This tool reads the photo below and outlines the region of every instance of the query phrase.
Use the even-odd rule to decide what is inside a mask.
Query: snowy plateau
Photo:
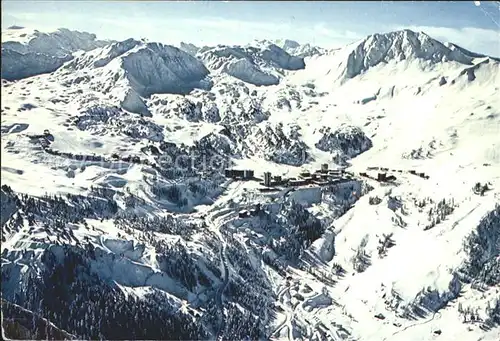
[[[408,30],[373,35],[338,49],[330,50],[291,41],[257,41],[245,46],[197,46],[184,42],[178,47],[144,40],[104,41],[91,34],[62,29],[50,33],[20,27],[11,27],[2,33],[1,159],[2,291],[2,336],[13,339],[302,340],[424,341],[435,340],[499,341],[500,332],[500,60]],[[325,163],[338,178],[321,182],[310,179]],[[225,169],[254,170],[248,179],[231,178]],[[268,188],[261,184],[268,170],[275,184]]]

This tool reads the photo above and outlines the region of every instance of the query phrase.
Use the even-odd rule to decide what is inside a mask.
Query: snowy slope
[[[497,340],[500,330],[500,135],[499,61],[449,44],[443,44],[422,33],[407,30],[374,35],[338,50],[324,51],[304,59],[292,50],[301,48],[289,40],[282,45],[259,41],[250,46],[176,47],[128,39],[82,52],[54,72],[12,81],[2,80],[2,196],[2,298],[43,316],[60,329],[83,339],[133,339],[412,340]],[[226,166],[253,169],[258,179],[265,170],[286,177],[297,177],[303,170],[315,171],[324,162],[332,168],[343,167],[353,175],[334,185],[322,187],[311,185],[261,193],[259,180],[234,181],[223,176]],[[375,167],[386,167],[396,180],[379,183]],[[261,211],[243,219],[238,212],[257,208]],[[477,183],[488,188],[482,195],[473,191]],[[428,179],[410,172],[424,172]]]

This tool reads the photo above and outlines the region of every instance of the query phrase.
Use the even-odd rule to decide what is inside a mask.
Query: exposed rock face
[[[9,29],[6,33],[2,32],[2,48],[16,51],[23,54],[30,53],[39,53],[61,57],[80,50],[87,51],[107,45],[111,41],[101,41],[96,39],[96,35],[86,32],[73,31],[63,28],[51,32],[46,33],[36,30],[32,30],[23,29],[15,30]]]
[[[185,52],[172,46],[153,43],[149,43],[123,56],[122,61],[122,65],[133,88],[142,96],[148,96],[154,93],[187,93],[196,87],[200,86],[200,82],[210,73],[203,64],[203,63]]]
[[[298,166],[311,161],[311,157],[308,152],[308,147],[299,137],[298,132],[292,128],[286,131],[281,123],[275,126],[267,123],[264,129],[257,127],[249,138],[248,146],[250,154],[259,155],[266,159],[277,163]]]
[[[278,77],[260,70],[257,66],[250,61],[246,59],[241,59],[237,60],[234,60],[227,64],[223,70],[226,73],[245,82],[257,85],[261,85],[266,86],[271,85],[275,85],[279,83],[279,79]]]
[[[16,51],[2,48],[2,78],[9,80],[16,80],[33,76],[40,74],[53,72],[66,62],[72,59],[72,55],[67,55],[63,57],[58,57],[50,55],[37,53],[30,53],[22,54]]]
[[[470,53],[466,50],[452,45],[447,46],[423,33],[419,33],[408,30],[402,30],[383,34],[377,34],[371,35],[354,46],[354,48],[348,55],[345,65],[344,74],[346,78],[353,78],[369,68],[392,60],[403,60],[416,58],[436,63],[444,61],[455,61],[465,64],[471,64],[473,58],[477,58],[477,54]]]
[[[287,39],[276,44],[288,53],[293,56],[304,57],[308,57],[321,54],[325,52],[322,48],[310,45],[309,43],[304,44],[300,44],[292,40]]]
[[[214,123],[220,122],[221,120],[218,107],[215,103],[211,103],[211,104],[207,106],[202,109],[203,120],[207,122]]]
[[[228,74],[245,82],[257,85],[278,85],[282,70],[297,70],[306,68],[302,57],[292,56],[275,44],[266,43],[258,47],[220,46],[209,48],[203,48],[199,50],[198,57],[203,60],[209,69],[216,72]]]
[[[126,94],[124,98],[121,102],[122,108],[128,111],[142,115],[147,116],[152,116],[148,109],[146,104],[142,98],[137,94],[137,92],[131,89]]]
[[[200,49],[200,48],[194,45],[195,44],[181,42],[180,45],[180,49],[189,54],[193,56],[197,55],[196,54]]]
[[[152,116],[143,98],[149,97],[153,94],[186,94],[195,88],[202,88],[209,89],[211,85],[210,80],[206,78],[209,72],[200,60],[175,47],[156,43],[144,43],[133,39],[129,39],[124,41],[115,43],[108,46],[85,53],[76,58],[59,71],[61,75],[67,78],[67,83],[73,83],[85,80],[89,82],[92,89],[106,93],[110,93],[113,98],[117,99],[122,107],[128,111],[148,116]]]
[[[73,53],[80,50],[87,51],[104,46],[110,42],[96,40],[96,35],[85,32],[71,31],[67,29],[60,29],[54,32],[48,33],[43,33],[36,30],[32,31],[23,28],[13,27],[2,33],[2,78],[9,80],[16,80],[40,74],[53,72],[73,58]]]
[[[116,134],[123,134],[135,139],[146,139],[158,142],[164,140],[163,127],[156,124],[148,119],[129,114],[117,107],[109,106],[103,106],[101,107],[94,107],[90,108],[77,117],[74,123],[78,129],[85,131],[89,131],[93,133],[103,134],[108,132]]]
[[[316,148],[317,148],[323,151],[328,151],[334,153],[338,153],[347,157],[352,158],[366,151],[372,147],[372,142],[359,127],[343,125],[336,130],[332,132],[330,128],[326,127],[322,128],[319,132],[323,134],[321,138],[316,144]]]
[[[140,45],[142,43],[131,38],[124,41],[113,44],[106,49],[102,49],[105,52],[103,56],[99,58],[92,58],[92,55],[88,55],[94,67],[101,67],[106,65],[115,58],[120,56],[129,51],[135,47]]]

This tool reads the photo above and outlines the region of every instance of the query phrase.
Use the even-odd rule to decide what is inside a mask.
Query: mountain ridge
[[[382,62],[386,63],[391,60],[400,61],[413,58],[434,62],[453,61],[469,66],[475,58],[488,58],[498,62],[498,59],[481,54],[471,52],[454,44],[444,44],[423,33],[417,33],[407,29],[380,34],[373,34],[359,41],[329,52],[312,47],[308,44],[302,45],[290,40],[284,40],[282,48],[269,41],[256,41],[257,49],[248,44],[246,49],[238,46],[208,47],[199,48],[191,44],[181,43],[181,49],[198,58],[213,72],[227,73],[241,80],[259,85],[277,85],[283,74],[282,70],[296,70],[305,68],[303,57],[320,56],[327,54],[345,54],[340,77],[351,78]],[[63,29],[47,34],[33,31],[30,39],[25,27],[1,33],[5,35],[14,32],[10,39],[3,40],[2,47],[6,54],[2,66],[4,71],[2,77],[8,80],[23,78],[27,76],[54,71],[74,57],[70,55],[78,49],[89,50],[114,46],[115,52],[110,51],[106,60],[95,61],[96,64],[108,62],[141,43],[131,38],[118,43],[113,41],[97,41],[94,34]],[[25,70],[20,70],[23,63],[33,64],[29,70],[40,68],[27,74]],[[46,62],[40,63],[37,53],[43,53]],[[23,42],[15,41],[14,35]],[[77,39],[72,43],[67,43],[72,39]],[[29,37],[19,38],[25,34]],[[124,52],[119,50],[125,48]]]

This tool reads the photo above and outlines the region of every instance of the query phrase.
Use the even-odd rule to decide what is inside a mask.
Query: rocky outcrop
[[[368,36],[367,38],[356,44],[351,49],[345,62],[344,74],[346,78],[352,78],[369,69],[381,63],[386,63],[392,60],[399,61],[409,59],[421,59],[436,63],[446,61],[455,61],[464,64],[472,65],[472,60],[478,56],[475,54],[469,54],[467,50],[463,49],[459,49],[453,44],[453,50],[422,32],[418,33],[410,30],[403,30],[382,34],[376,34]]]
[[[53,72],[73,58],[73,53],[80,50],[89,51],[109,44],[109,42],[96,40],[96,35],[85,32],[71,31],[67,29],[60,29],[54,32],[46,33],[16,27],[15,29],[10,28],[6,32],[2,32],[2,78],[9,80],[16,80],[41,74]]]
[[[360,128],[354,126],[344,125],[333,131],[329,127],[325,127],[319,130],[322,136],[315,146],[320,150],[339,154],[351,158],[356,156],[364,152],[372,147],[372,142],[364,133]]]
[[[274,85],[278,84],[283,70],[297,70],[306,68],[302,57],[292,56],[276,45],[272,44],[265,44],[257,47],[249,46],[245,47],[235,46],[232,47],[223,45],[211,48],[203,48],[198,53],[198,57],[203,60],[209,69],[215,72],[227,74],[248,83],[261,86]]]

